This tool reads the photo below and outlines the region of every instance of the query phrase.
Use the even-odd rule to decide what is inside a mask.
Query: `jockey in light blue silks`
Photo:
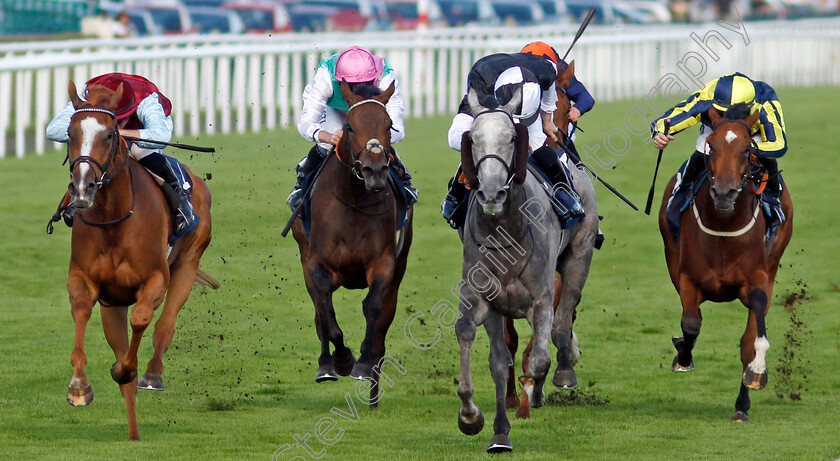
[[[303,181],[306,176],[317,169],[331,149],[339,143],[349,107],[340,90],[341,81],[348,83],[351,89],[356,85],[372,85],[384,91],[393,83],[396,88],[385,107],[392,122],[390,142],[392,146],[405,138],[403,115],[405,111],[399,83],[395,72],[385,59],[374,55],[364,48],[353,46],[320,62],[314,77],[306,86],[303,93],[303,107],[297,127],[301,136],[316,143],[296,168],[297,181],[286,202],[294,209],[303,197]],[[411,178],[402,162],[392,147],[393,167],[405,184],[408,191],[416,202],[417,192],[411,185]]]

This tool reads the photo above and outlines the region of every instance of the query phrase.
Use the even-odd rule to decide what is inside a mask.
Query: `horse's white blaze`
[[[733,132],[734,131],[729,130],[726,134],[725,139],[728,143],[733,143],[731,142],[738,138],[738,135]]]
[[[766,353],[769,348],[769,342],[766,337],[763,336],[756,338],[754,345],[756,353],[754,360],[749,364],[749,368],[756,374],[763,374],[766,370]]]
[[[95,119],[97,118],[89,117],[80,122],[80,126],[82,130],[82,142],[80,150],[80,156],[90,156],[96,136],[99,132],[103,131],[107,128]],[[80,166],[80,180],[86,176],[90,167],[88,163],[82,162]],[[79,191],[84,190],[80,186]]]

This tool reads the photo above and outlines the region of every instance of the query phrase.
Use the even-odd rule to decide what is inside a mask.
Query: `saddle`
[[[709,178],[708,169],[690,183],[680,183],[689,160],[686,160],[678,170],[678,180],[673,190],[666,209],[666,218],[669,228],[677,243],[679,242],[682,215],[691,205],[704,182]],[[750,171],[748,175],[747,187],[752,187],[754,192],[762,196],[762,213],[767,220],[771,217],[771,212],[765,196],[771,193],[765,189],[768,176],[767,170],[756,162],[750,162]],[[771,239],[777,228],[767,228],[766,237]],[[782,189],[787,188],[780,171],[779,179]]]

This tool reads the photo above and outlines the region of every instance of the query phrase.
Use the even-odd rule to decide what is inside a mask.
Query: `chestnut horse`
[[[708,179],[699,189],[688,211],[682,217],[679,243],[670,231],[665,212],[677,177],[673,177],[666,188],[659,214],[659,222],[669,274],[682,302],[683,310],[681,325],[683,336],[672,338],[678,352],[671,367],[675,373],[694,370],[692,351],[701,327],[700,305],[703,301],[726,302],[738,299],[749,309],[747,324],[740,345],[743,375],[732,421],[747,421],[750,406],[749,389],[762,389],[767,383],[766,352],[769,347],[765,323],[779,262],[792,234],[793,206],[786,187],[780,200],[787,219],[769,241],[765,237],[765,220],[760,217],[760,196],[754,188],[750,170],[751,156],[755,154],[751,131],[759,116],[758,112],[743,120],[722,119],[713,108],[709,113],[714,130],[709,136]]]
[[[162,356],[171,344],[177,314],[188,298],[195,281],[217,288],[217,282],[198,269],[200,259],[211,238],[210,193],[204,181],[190,172],[194,185],[192,203],[200,221],[193,231],[177,240],[167,257],[167,244],[171,223],[167,203],[155,179],[136,161],[128,155],[126,143],[120,137],[119,128],[113,112],[122,96],[122,84],[115,92],[103,86],[87,87],[86,101],[80,100],[74,84],[70,81],[69,94],[75,110],[69,125],[68,155],[71,179],[69,190],[75,205],[77,218],[72,229],[71,254],[67,285],[75,327],[75,346],[71,356],[74,372],[66,399],[72,406],[86,406],[93,401],[93,392],[84,371],[87,361],[84,349],[85,329],[94,305],[99,301],[105,336],[117,359],[111,370],[111,376],[119,385],[127,407],[129,439],[139,440],[135,409],[138,361],[137,354],[143,333],[152,321],[154,311],[166,297],[163,311],[154,328],[153,343],[155,351],[143,377],[147,388],[162,389]],[[130,320],[132,333],[130,342],[127,329],[128,309],[133,304]]]
[[[574,75],[574,61],[571,61],[564,72],[557,76],[555,83],[557,96],[556,109],[553,113],[553,124],[559,128],[558,135],[560,139],[560,143],[553,141],[550,137],[547,141],[548,145],[556,150],[563,150],[561,144],[565,144],[569,141],[568,127],[570,122],[569,113],[571,106],[571,102],[566,92]],[[515,381],[515,363],[510,366],[506,396],[507,407],[512,408],[518,407],[516,417],[522,419],[530,418],[530,407],[528,395],[533,386],[533,380],[530,376],[529,358],[533,345],[533,336],[523,352],[522,361],[523,376],[518,377],[524,391],[521,398],[517,397]],[[514,319],[506,317],[505,324],[506,341],[511,354],[514,359],[518,348],[518,334],[514,325]],[[569,345],[570,357],[567,369],[572,367],[576,364],[580,354],[575,333],[572,330]],[[555,293],[553,304],[556,313],[561,298],[562,286],[562,280],[560,272],[555,272]],[[571,318],[564,318],[564,322],[568,323],[570,329],[574,322],[576,307],[580,300],[579,296],[574,300],[571,312]],[[564,383],[564,388],[573,388],[576,384],[576,376],[574,380],[569,380]],[[573,367],[570,376],[574,377]]]
[[[346,83],[340,83],[341,91],[349,107],[341,141],[328,157],[312,190],[310,236],[306,234],[303,222],[299,217],[294,224],[293,233],[299,247],[305,283],[315,308],[315,325],[321,348],[315,382],[336,381],[339,375],[372,381],[369,404],[374,405],[378,402],[379,366],[385,354],[385,338],[395,314],[399,286],[404,275],[412,236],[412,210],[408,209],[408,225],[397,231],[397,202],[388,180],[390,172],[390,132],[392,123],[385,106],[395,89],[393,84],[383,92],[371,85],[358,87],[355,94]],[[366,320],[365,337],[361,344],[359,361],[355,361],[352,351],[345,346],[343,333],[337,322],[331,294],[340,287],[351,289],[369,289],[361,307]],[[330,354],[330,342],[335,348]]]

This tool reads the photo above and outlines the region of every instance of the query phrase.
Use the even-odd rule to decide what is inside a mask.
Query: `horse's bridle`
[[[751,157],[758,151],[757,142],[751,138],[752,129],[748,124],[741,120],[722,120],[711,129],[716,130],[721,125],[725,123],[734,123],[742,125],[747,128],[748,136],[750,136],[750,141],[751,145],[745,161],[744,173],[737,191],[739,194],[747,184],[751,176],[749,165]],[[705,158],[706,163],[705,167],[708,173],[710,183],[710,187],[713,187],[715,182],[715,178],[711,170],[711,155],[706,155]]]
[[[346,164],[338,154],[337,156],[339,161],[350,169],[358,180],[363,181],[364,179],[361,172],[362,167],[360,158],[362,154],[367,148],[367,144],[363,147],[356,151],[353,150],[349,137],[352,136],[353,131],[348,129],[350,128],[349,122],[345,122],[344,131],[347,132],[348,138],[347,145],[350,152],[350,158],[351,164]],[[383,103],[375,99],[366,99],[355,103],[348,108],[347,114],[349,115],[350,111],[362,105],[369,103],[374,103],[380,106],[387,111],[386,105]],[[386,167],[390,166],[391,160],[390,153],[386,151],[382,153],[384,154],[386,159]]]
[[[508,177],[502,189],[509,189],[514,176],[515,176],[515,170],[517,166],[515,163],[516,155],[513,156],[513,162],[509,165],[504,159],[497,155],[493,154],[489,154],[481,157],[475,164],[475,170],[477,173],[480,164],[486,160],[491,159],[499,161],[503,166],[508,174]],[[483,115],[491,113],[502,113],[508,116],[513,126],[515,123],[512,115],[505,110],[497,108],[498,109],[491,109],[483,111],[476,115],[473,119],[474,120]],[[514,143],[516,138],[515,129],[514,131]]]
[[[115,115],[112,111],[105,109],[93,107],[83,107],[75,110],[72,115],[82,112],[92,112],[103,113],[109,115],[115,124],[117,140],[113,142],[107,159],[104,164],[89,156],[79,156],[70,161],[69,166],[71,181],[75,168],[80,164],[85,163],[90,165],[101,172],[98,181],[95,182],[98,190],[111,182],[114,176],[117,174],[129,164],[129,156],[127,151],[125,161],[108,172],[116,155],[117,149],[120,142],[125,142],[125,140],[119,136],[119,127]],[[119,223],[133,215],[133,210],[135,203],[136,196],[133,190],[133,177],[130,173],[129,169],[130,178],[132,185],[132,202],[129,211],[121,217],[110,221],[102,222],[92,222],[85,219],[82,215],[78,215],[81,220],[86,224],[96,226],[105,226]],[[70,147],[68,142],[67,158],[69,159],[69,151]]]

